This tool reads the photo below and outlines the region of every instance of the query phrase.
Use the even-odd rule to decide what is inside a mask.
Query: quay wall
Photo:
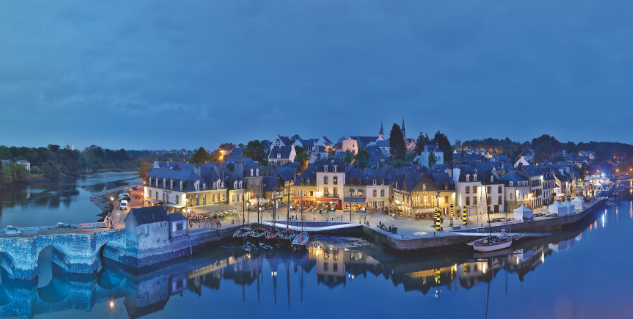
[[[438,236],[412,239],[399,239],[380,230],[372,228],[369,226],[363,226],[363,234],[376,242],[384,248],[392,253],[436,251],[441,249],[452,248],[462,248],[454,246],[462,246],[471,241],[482,237],[475,235],[471,236],[465,235],[462,233],[476,233],[477,229],[464,230],[460,231],[461,234],[451,234],[445,231],[438,232]],[[514,233],[519,232],[528,233],[547,233],[579,227],[593,217],[595,213],[605,208],[606,201],[604,198],[578,214],[529,222],[515,223],[508,226],[504,224],[493,226],[491,231],[498,232],[505,229]]]

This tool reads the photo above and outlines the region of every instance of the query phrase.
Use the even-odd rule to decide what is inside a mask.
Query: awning
[[[232,205],[224,204],[219,204],[215,205],[209,205],[192,208],[190,210],[198,214],[204,214],[221,212],[233,210],[236,210],[236,206]]]
[[[360,204],[364,204],[365,202],[365,198],[353,197],[345,197],[344,199],[344,203]]]
[[[316,199],[313,197],[302,197],[304,198],[298,197],[293,197],[293,200],[300,201],[300,200],[307,201],[313,201]]]
[[[334,202],[334,203],[338,202],[338,198],[316,198],[315,201],[324,202]]]

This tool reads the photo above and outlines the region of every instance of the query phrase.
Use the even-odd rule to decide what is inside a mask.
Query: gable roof
[[[189,219],[179,213],[173,213],[167,215],[170,222],[182,221],[183,220],[187,220]]]
[[[135,220],[137,225],[149,224],[159,222],[168,222],[167,212],[163,206],[152,206],[148,207],[135,208],[131,209],[126,219],[131,218]]]

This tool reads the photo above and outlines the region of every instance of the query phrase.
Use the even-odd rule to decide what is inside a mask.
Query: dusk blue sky
[[[493,137],[524,141],[548,132],[562,141],[618,141],[632,143],[633,9],[631,1],[448,1],[347,1],[341,0],[241,1],[27,1],[7,0],[0,2],[0,145],[35,146],[74,144],[77,149],[93,144],[109,148],[144,149],[216,148],[222,142],[246,143],[250,139],[273,139],[277,134],[337,138],[349,135],[377,135],[381,120],[387,130],[405,117],[408,138],[422,131],[431,135],[439,128],[451,141]]]

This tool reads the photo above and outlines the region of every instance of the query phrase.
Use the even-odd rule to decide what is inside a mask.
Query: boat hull
[[[309,236],[308,234],[304,232],[304,233],[298,235],[294,238],[292,242],[292,246],[297,247],[301,247],[307,245],[309,241]]]
[[[487,252],[500,250],[508,248],[512,245],[512,239],[507,240],[507,241],[492,245],[476,245],[478,244],[473,245],[473,249],[476,251],[483,252]]]

